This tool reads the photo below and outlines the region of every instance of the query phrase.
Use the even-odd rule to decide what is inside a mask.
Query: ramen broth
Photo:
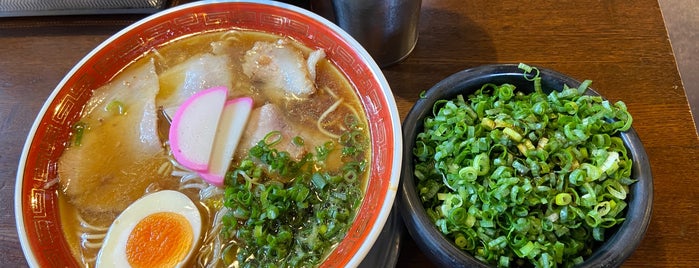
[[[291,46],[301,52],[305,60],[314,51],[293,40],[272,34],[246,31],[226,31],[199,34],[176,40],[153,50],[123,69],[110,84],[130,76],[129,72],[152,64],[157,75],[159,89],[155,98],[155,106],[163,108],[168,115],[172,114],[183,97],[194,92],[181,92],[183,84],[194,83],[200,89],[216,86],[229,87],[229,99],[242,96],[254,98],[254,108],[264,111],[250,117],[248,127],[268,112],[260,107],[271,105],[305,141],[308,152],[315,153],[312,148],[330,141],[336,143],[346,129],[346,118],[354,116],[361,126],[367,125],[360,103],[350,83],[330,61],[323,58],[315,66],[315,92],[306,98],[300,98],[268,88],[265,81],[251,80],[242,68],[245,54],[259,41]],[[166,136],[159,135],[161,147],[135,163],[130,159],[124,159],[119,146],[100,146],[105,143],[120,145],[122,133],[128,130],[91,131],[92,126],[109,122],[109,114],[99,116],[85,108],[82,119],[75,126],[82,124],[83,129],[72,133],[73,139],[63,155],[82,146],[84,151],[97,150],[102,162],[108,161],[110,165],[85,167],[79,157],[66,161],[59,161],[59,165],[76,165],[83,175],[68,182],[62,180],[59,193],[59,204],[64,235],[76,258],[85,268],[93,266],[103,238],[111,223],[128,204],[148,193],[169,189],[184,193],[197,204],[202,216],[202,236],[193,257],[188,260],[191,266],[223,267],[224,263],[230,264],[230,256],[219,252],[241,241],[228,241],[219,235],[223,194],[223,189],[210,185],[177,164],[170,154]],[[342,148],[337,148],[329,154],[322,168],[332,172],[342,167]],[[230,170],[236,169],[242,160],[248,157],[247,146],[238,147]],[[140,116],[119,104],[116,109],[116,116]],[[265,178],[288,184],[294,179],[271,174]],[[359,188],[363,193],[368,172],[368,167],[359,177]],[[364,161],[369,159],[369,144],[360,144],[365,149],[359,159]],[[59,176],[74,172],[74,167],[59,167]],[[118,183],[108,183],[113,174],[128,174],[118,177]],[[168,124],[162,115],[157,122],[158,128]],[[258,143],[249,137],[240,143]],[[203,72],[196,73],[197,64],[203,65]],[[364,136],[369,137],[368,129],[363,127]],[[218,65],[214,68],[207,68],[209,63]],[[215,60],[209,62],[211,56],[217,56]],[[88,188],[77,187],[78,182]],[[89,175],[96,171],[101,175]],[[90,192],[99,191],[99,196]],[[223,74],[224,78],[214,77]],[[76,136],[81,141],[75,142]],[[99,206],[91,205],[97,202]]]

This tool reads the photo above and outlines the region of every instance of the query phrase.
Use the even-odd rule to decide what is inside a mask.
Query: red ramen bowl
[[[364,196],[356,217],[346,236],[320,266],[327,267],[357,266],[372,247],[390,213],[398,187],[402,152],[402,141],[397,108],[388,84],[380,69],[367,52],[348,34],[330,22],[311,12],[290,5],[268,1],[202,1],[175,7],[150,16],[124,29],[105,41],[86,56],[67,74],[46,101],[33,125],[26,142],[18,169],[15,197],[16,222],[23,250],[29,264],[38,267],[78,267],[63,233],[59,207],[57,177],[57,161],[66,147],[73,123],[79,118],[84,105],[92,95],[92,91],[112,79],[120,70],[152,49],[157,48],[173,40],[198,33],[230,29],[240,29],[266,32],[288,37],[314,49],[323,49],[327,57],[347,78],[359,99],[368,122],[371,145],[370,171]]]

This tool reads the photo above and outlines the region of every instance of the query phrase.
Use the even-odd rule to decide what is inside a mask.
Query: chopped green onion
[[[72,136],[71,145],[76,146],[80,146],[82,142],[83,137],[85,133],[88,128],[87,124],[81,121],[77,121],[73,126],[72,131]]]
[[[125,104],[120,101],[116,100],[113,100],[106,105],[104,109],[106,111],[116,115],[123,115],[126,113],[126,109]]]
[[[556,205],[563,206],[570,204],[570,203],[572,200],[572,198],[570,194],[566,193],[560,193],[556,195],[555,201]]]
[[[297,136],[292,139],[292,143],[297,146],[303,146],[304,144],[305,143],[303,138],[299,136]]]
[[[510,84],[485,84],[471,95],[459,95],[451,100],[438,100],[432,108],[432,115],[424,119],[422,132],[418,133],[413,151],[414,171],[418,192],[428,215],[438,229],[458,247],[469,252],[485,263],[501,266],[529,264],[542,267],[571,266],[581,262],[592,253],[591,244],[604,239],[606,230],[623,222],[629,186],[635,181],[630,178],[632,162],[618,133],[629,129],[632,119],[623,102],[611,103],[597,96],[584,95],[592,81],[586,80],[575,89],[565,85],[556,92],[542,87],[539,69],[520,63],[526,80],[533,82],[534,91],[526,95]]]
[[[242,267],[278,267],[317,266],[344,237],[352,222],[363,197],[362,182],[367,170],[368,138],[363,130],[364,126],[355,118],[346,118],[347,129],[340,139],[326,142],[316,148],[316,154],[308,153],[297,161],[293,160],[288,152],[278,150],[272,147],[281,141],[281,133],[277,131],[270,132],[250,150],[247,157],[232,171],[226,174],[224,197],[224,206],[230,210],[223,218],[222,237],[230,240],[236,248],[227,247],[223,257],[224,265],[228,266],[236,262]],[[339,146],[344,150],[351,147],[352,154],[342,154],[340,167],[333,169],[327,169],[324,163],[331,151]],[[299,145],[303,141],[298,137],[291,141]]]
[[[426,91],[424,90],[420,92],[419,97],[419,98],[423,99],[426,98]]]

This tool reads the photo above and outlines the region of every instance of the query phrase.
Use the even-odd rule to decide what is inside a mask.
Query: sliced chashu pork
[[[287,98],[299,98],[304,99],[315,93],[315,64],[325,56],[322,50],[312,52],[307,62],[302,52],[285,41],[281,39],[274,43],[260,41],[256,42],[250,50],[245,53],[243,64],[243,71],[252,81],[258,88],[274,99],[274,95],[280,95]]]
[[[80,144],[67,148],[59,159],[58,172],[61,188],[70,202],[82,211],[116,213],[120,212],[145,192],[146,188],[153,184],[165,187],[172,182],[169,175],[161,175],[158,169],[168,161],[157,134],[157,123],[155,97],[159,89],[157,76],[153,62],[149,62],[141,66],[135,66],[127,69],[110,83],[95,90],[92,97],[87,103],[81,120],[88,128],[82,136]],[[123,114],[119,114],[117,107],[121,107]]]
[[[168,114],[172,116],[178,107],[187,99],[199,91],[213,87],[223,86],[231,90],[232,84],[232,76],[230,68],[230,60],[228,55],[222,54],[203,53],[193,57],[182,63],[172,67],[160,75],[160,83],[162,90],[158,97],[158,105],[164,107]]]
[[[333,141],[336,147],[333,154],[338,153],[341,151],[336,141],[329,137],[317,131],[314,125],[303,126],[291,123],[284,112],[274,104],[266,104],[257,108],[252,111],[249,119],[236,152],[236,159],[241,159],[248,155],[249,150],[254,146],[268,134],[273,131],[279,131],[281,135],[281,140],[272,147],[280,151],[284,151],[288,152],[293,160],[298,161],[307,153],[311,153],[315,154],[315,148],[324,144],[329,141]],[[301,146],[294,144],[293,139],[298,136],[302,138],[305,142]],[[329,163],[328,168],[333,168],[337,163]],[[338,157],[338,155],[334,155],[333,157]]]

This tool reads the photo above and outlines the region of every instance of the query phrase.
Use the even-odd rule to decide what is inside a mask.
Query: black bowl
[[[417,134],[423,131],[423,123],[425,116],[431,115],[433,106],[436,101],[444,99],[453,99],[460,94],[467,96],[487,83],[501,84],[508,83],[515,85],[517,89],[526,92],[533,91],[533,83],[524,78],[523,71],[513,64],[500,64],[498,65],[487,65],[465,70],[452,75],[441,81],[426,92],[425,96],[417,101],[403,122],[403,158],[400,195],[400,211],[408,231],[424,254],[430,258],[434,263],[444,267],[487,267],[488,265],[481,262],[466,252],[459,249],[443,236],[428,217],[416,191],[413,169],[414,165],[412,152],[414,147]],[[651,170],[646,152],[636,132],[632,128],[625,132],[621,133],[621,137],[631,156],[633,163],[631,178],[638,181],[630,186],[630,192],[627,198],[626,219],[621,225],[610,230],[614,233],[607,233],[604,243],[595,248],[592,255],[586,258],[580,267],[616,267],[621,265],[634,251],[642,239],[650,222],[652,207],[653,187]],[[538,68],[543,89],[562,89],[564,84],[576,88],[580,85],[580,82],[563,74],[543,68]],[[595,91],[588,88],[587,95],[600,95]]]

